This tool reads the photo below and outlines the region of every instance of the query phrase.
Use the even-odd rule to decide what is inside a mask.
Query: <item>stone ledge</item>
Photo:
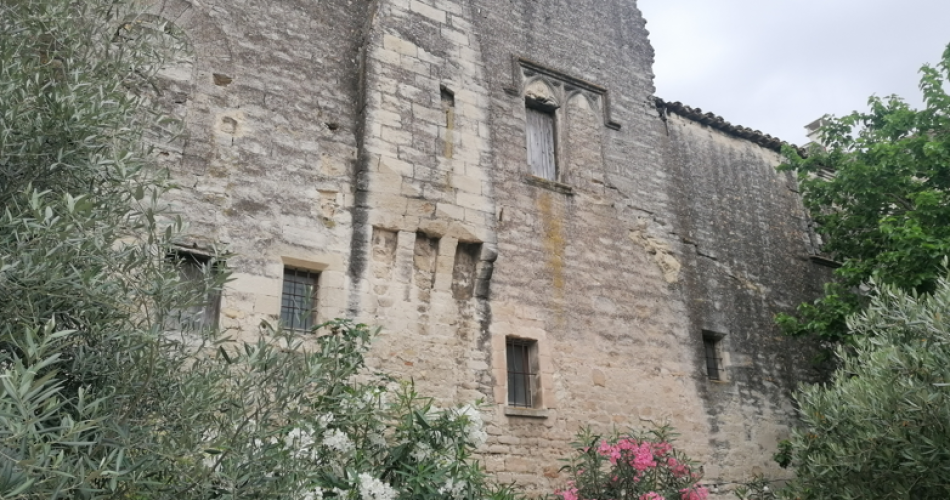
[[[568,195],[573,195],[573,188],[570,186],[559,182],[546,179],[532,175],[526,175],[524,179],[527,184],[547,189]]]
[[[525,417],[534,418],[539,418],[543,419],[549,417],[549,411],[546,409],[522,408],[506,406],[504,411],[507,416]]]

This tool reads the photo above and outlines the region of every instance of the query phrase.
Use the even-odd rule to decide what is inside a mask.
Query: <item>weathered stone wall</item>
[[[810,376],[800,353],[774,329],[772,316],[815,294],[823,273],[807,260],[807,229],[793,180],[771,168],[780,160],[773,151],[657,108],[652,95],[652,52],[642,16],[630,0],[350,0],[205,3],[167,0],[152,9],[191,37],[194,57],[168,72],[168,105],[187,122],[187,139],[166,148],[164,159],[183,188],[168,199],[192,226],[186,246],[226,245],[237,255],[227,263],[236,278],[225,291],[221,324],[251,338],[259,322],[278,318],[283,266],[319,271],[319,319],[343,315],[385,327],[372,350],[371,365],[415,380],[419,389],[446,404],[485,399],[489,439],[481,454],[487,468],[537,494],[564,482],[557,470],[575,432],[586,424],[601,429],[671,422],[682,435],[681,444],[706,466],[707,482],[727,484],[759,472],[778,473],[769,457],[793,415],[788,393],[796,381]],[[528,174],[525,130],[526,98],[555,108],[557,178],[539,179]],[[507,407],[506,337],[533,341],[537,372],[535,408]],[[725,374],[723,382],[707,380],[703,350],[703,331],[719,334]]]
[[[673,227],[683,246],[683,295],[688,305],[690,329],[695,337],[706,331],[724,334],[721,347],[726,358],[727,374],[724,382],[702,381],[699,386],[709,430],[707,475],[734,481],[752,473],[780,477],[784,474],[770,459],[778,440],[784,438],[796,415],[789,396],[798,382],[815,380],[819,375],[805,345],[782,336],[772,319],[778,312],[789,312],[805,298],[818,295],[830,271],[810,261],[811,243],[807,221],[793,176],[773,169],[782,158],[775,152],[669,112],[664,118],[667,138],[666,169],[675,179],[673,196],[682,202],[675,207]]]
[[[235,272],[222,301],[221,325],[253,336],[261,320],[272,321],[279,311],[283,263],[306,263],[321,271],[319,316],[327,319],[345,314],[345,272],[349,260],[360,110],[359,63],[363,26],[369,4],[356,1],[344,8],[332,3],[291,1],[210,3],[169,0],[154,3],[150,12],[182,29],[190,40],[193,54],[190,73],[171,75],[175,113],[186,118],[185,143],[164,158],[181,190],[169,197],[174,209],[191,225],[186,246],[226,245],[236,255],[227,264]]]

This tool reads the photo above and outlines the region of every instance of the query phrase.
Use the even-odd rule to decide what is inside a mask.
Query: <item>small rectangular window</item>
[[[557,181],[557,175],[555,133],[555,116],[553,110],[537,108],[529,105],[526,109],[526,120],[527,156],[531,174],[548,180]]]
[[[281,305],[281,322],[284,328],[302,331],[308,331],[312,329],[315,323],[316,300],[319,277],[318,272],[285,267],[284,272]]]
[[[509,338],[506,342],[507,372],[508,384],[508,405],[513,407],[534,408],[537,402],[537,379],[536,342],[529,340]]]
[[[440,86],[441,106],[444,113],[446,121],[445,126],[446,127],[444,141],[443,156],[447,158],[453,158],[455,121],[455,100],[454,93],[444,86]]]
[[[222,263],[213,260],[211,256],[179,250],[169,254],[167,259],[175,264],[178,268],[181,282],[190,287],[199,287],[205,296],[195,297],[194,301],[186,307],[171,312],[171,324],[177,329],[190,331],[217,327],[220,310],[221,297],[220,290],[214,289],[206,289],[206,273],[216,273]]]
[[[704,332],[703,337],[704,351],[707,375],[710,380],[723,380],[722,365],[722,360],[720,352],[720,344],[721,336],[712,333]]]

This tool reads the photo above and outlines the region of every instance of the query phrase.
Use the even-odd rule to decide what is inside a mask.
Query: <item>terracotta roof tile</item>
[[[679,102],[668,102],[658,97],[654,97],[656,105],[660,111],[672,112],[683,117],[711,127],[730,135],[750,141],[768,149],[780,152],[782,144],[787,144],[798,149],[801,154],[805,153],[801,148],[760,131],[737,125],[733,125],[720,116],[709,112],[703,113],[702,109],[690,107]]]

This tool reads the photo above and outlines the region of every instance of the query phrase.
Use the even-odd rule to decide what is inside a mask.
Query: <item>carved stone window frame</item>
[[[573,195],[573,188],[565,183],[566,173],[562,167],[567,165],[565,160],[571,152],[563,150],[569,138],[563,136],[569,128],[564,108],[572,99],[579,95],[584,97],[591,109],[602,114],[604,126],[613,130],[620,130],[621,124],[611,117],[610,95],[606,88],[526,58],[514,55],[512,59],[512,78],[510,84],[504,87],[504,91],[510,95],[521,98],[524,103],[524,109],[540,109],[551,113],[554,119],[554,134],[555,174],[553,179],[538,176],[531,171],[526,174],[524,180],[528,184],[568,195]]]
[[[566,103],[577,93],[583,94],[591,104],[592,109],[600,109],[603,115],[604,125],[608,128],[615,130],[621,130],[621,123],[613,119],[611,115],[610,93],[605,87],[595,84],[562,71],[521,56],[512,55],[512,79],[510,85],[503,89],[511,96],[523,96],[527,98],[525,91],[531,83],[541,80],[554,90],[556,102]]]

